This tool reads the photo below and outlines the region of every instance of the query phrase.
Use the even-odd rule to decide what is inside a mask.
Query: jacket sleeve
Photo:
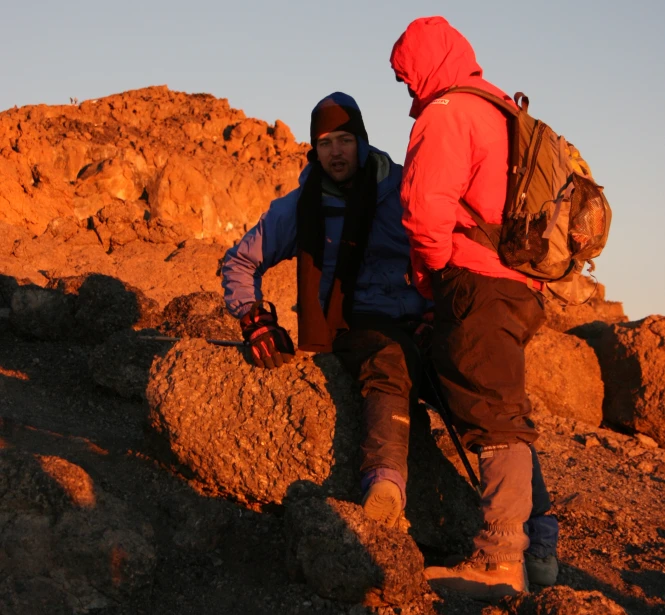
[[[452,235],[456,222],[456,213],[461,195],[465,194],[472,174],[471,165],[471,137],[468,122],[453,109],[443,105],[430,105],[417,120],[412,130],[405,163],[401,195],[403,209],[403,222],[410,240],[414,280],[418,289],[426,296],[432,296],[428,287],[430,271],[445,267],[452,253]]]
[[[239,243],[226,252],[222,268],[224,297],[229,313],[237,318],[241,318],[250,308],[254,302],[263,299],[261,288],[262,277],[268,269],[287,259],[293,258],[296,254],[297,246],[296,238],[297,222],[296,211],[297,197],[294,192],[280,199],[272,202],[270,208],[261,217],[258,223],[246,233]]]

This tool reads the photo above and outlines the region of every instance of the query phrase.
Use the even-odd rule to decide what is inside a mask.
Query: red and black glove
[[[243,337],[250,348],[252,360],[256,366],[270,369],[281,366],[285,363],[289,363],[294,357],[295,353],[293,342],[285,329],[278,325],[275,307],[271,302],[257,301],[252,306],[249,312],[240,319],[240,324]],[[269,311],[263,307],[263,302],[269,306]]]

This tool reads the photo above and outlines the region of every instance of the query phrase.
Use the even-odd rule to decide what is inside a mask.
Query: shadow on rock
[[[596,577],[577,567],[563,564],[558,579],[560,585],[579,593],[588,592],[601,595],[609,603],[618,605],[630,615],[665,615],[665,609],[662,591],[664,576],[662,572],[653,570],[637,572],[626,570],[619,573],[626,584],[622,589],[618,584],[611,584],[601,581]],[[565,614],[572,613],[591,614],[599,613],[606,614],[623,613],[624,611],[601,610],[575,611],[562,610],[554,612]]]
[[[152,528],[141,515],[107,492],[80,466],[59,455],[35,452],[14,446],[24,429],[5,419],[0,419],[0,430],[3,446],[0,451],[0,542],[2,555],[0,560],[4,578],[0,592],[0,612],[11,613],[57,612],[50,609],[58,604],[68,607],[70,612],[118,605],[135,598],[137,593],[149,588],[156,563]]]
[[[427,593],[423,578],[423,558],[414,541],[407,535],[395,530],[390,530],[366,518],[360,506],[354,504],[311,494],[321,488],[304,482],[297,482],[290,486],[286,499],[285,532],[287,536],[287,570],[294,581],[306,581],[321,597],[374,607],[387,606],[405,607],[419,601],[420,613],[433,612],[422,596]]]
[[[63,340],[71,338],[95,344],[122,330],[152,326],[161,323],[161,312],[156,302],[146,297],[140,290],[112,277],[99,274],[91,274],[86,276],[52,279],[46,288],[32,284],[20,285],[14,280],[15,284],[5,277],[2,283],[2,295],[10,308],[9,321],[19,335],[28,339],[49,340]]]

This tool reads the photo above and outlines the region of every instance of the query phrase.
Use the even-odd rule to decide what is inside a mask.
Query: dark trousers
[[[412,338],[412,327],[398,322],[382,321],[381,317],[355,318],[352,328],[334,341],[332,350],[359,383],[363,399],[363,433],[361,470],[363,474],[378,468],[389,468],[398,472],[406,482],[411,402],[416,401],[422,367],[418,349]]]
[[[526,529],[530,542],[527,552],[539,558],[544,558],[550,555],[556,555],[559,532],[559,525],[556,517],[548,514],[552,507],[550,495],[547,489],[536,450],[533,446],[530,446],[532,455],[532,510],[526,525]]]
[[[522,282],[479,275],[464,269],[450,267],[433,274],[432,283],[435,306],[435,323],[432,356],[446,399],[453,414],[463,442],[468,447],[519,442],[530,444],[537,439],[537,431],[527,419],[531,408],[525,389],[525,347],[545,320],[542,299]]]

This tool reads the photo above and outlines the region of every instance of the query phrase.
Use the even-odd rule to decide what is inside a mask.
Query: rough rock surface
[[[262,504],[281,503],[290,485],[296,481],[307,480],[326,487],[331,494],[347,496],[358,481],[353,479],[356,458],[359,447],[359,397],[339,362],[331,355],[319,356],[316,361],[306,356],[278,370],[265,370],[249,366],[246,359],[238,349],[216,347],[198,339],[179,341],[165,358],[153,364],[147,394],[151,409],[150,422],[180,465],[196,477],[207,492],[231,497],[240,502]]]
[[[281,263],[268,271],[263,280],[262,289],[264,299],[271,301],[275,304],[280,325],[286,328],[296,345],[298,337],[296,304],[297,300],[296,267],[296,259]]]
[[[590,295],[591,297],[588,301],[580,305],[573,305],[564,307],[554,300],[547,301],[545,306],[546,316],[546,324],[549,328],[562,332],[566,332],[575,327],[591,322],[596,321],[610,324],[627,321],[621,302],[606,301],[605,296],[605,286],[584,275],[581,279],[584,296]]]
[[[163,314],[163,320],[159,327],[160,331],[164,334],[173,337],[196,337],[205,339],[228,340],[236,340],[243,341],[237,319],[230,316],[226,310],[225,303],[221,294],[214,292],[200,292],[174,298],[165,308]]]
[[[159,307],[155,301],[146,297],[140,290],[115,278],[98,274],[50,280],[46,289],[32,284],[15,287],[10,300],[10,320],[16,329],[27,337],[46,340],[61,339],[73,336],[94,341],[103,340],[115,332],[134,327],[148,326],[161,320]]]
[[[140,290],[109,276],[93,274],[84,279],[79,288],[75,316],[79,331],[83,337],[95,339],[103,339],[118,331],[136,326],[149,326],[159,319],[159,306],[155,301],[146,297]]]
[[[65,338],[73,334],[76,325],[74,316],[75,302],[73,297],[64,294],[54,289],[43,288],[32,284],[17,287],[11,296],[9,317],[12,324],[21,334],[29,338],[40,339],[44,340]]]
[[[542,403],[551,413],[561,416],[578,419],[594,426],[599,426],[603,418],[603,397],[604,391],[600,368],[595,352],[586,342],[572,335],[561,333],[543,326],[526,348],[526,377],[527,393],[533,403]]]
[[[24,452],[4,449],[0,455],[0,568],[3,572],[4,591],[0,592],[0,611],[7,614],[38,612],[49,607],[48,596],[53,596],[65,612],[84,612],[89,609],[100,608],[126,601],[128,596],[150,585],[156,562],[152,530],[135,512],[131,512],[120,502],[102,490],[82,468],[60,457],[49,455],[32,455]]]
[[[22,285],[48,286],[52,280],[96,274],[105,275],[140,289],[162,308],[174,298],[194,292],[220,290],[219,263],[228,247],[253,226],[271,201],[296,187],[309,145],[296,143],[288,127],[278,120],[272,126],[229,107],[228,101],[203,94],[191,95],[169,91],[166,87],[151,87],[72,106],[32,106],[0,113],[0,273]],[[281,305],[280,272],[268,274],[264,286],[280,309],[280,319],[295,334],[294,298]],[[1,297],[8,306],[11,297]]]
[[[604,416],[607,421],[613,424],[645,434],[654,439],[661,446],[665,446],[665,389],[663,385],[665,381],[665,316],[651,316],[639,321],[613,325],[592,342],[598,354],[605,387]]]
[[[604,596],[599,592],[577,591],[567,587],[555,586],[544,590],[537,594],[522,595],[510,600],[502,607],[489,607],[483,611],[483,615],[625,615],[626,611],[612,600]]]
[[[280,507],[264,506],[260,513],[203,492],[199,483],[169,472],[164,463],[156,464],[144,433],[146,403],[111,394],[89,378],[89,358],[97,349],[78,340],[33,341],[18,336],[8,320],[0,321],[0,414],[28,423],[20,440],[14,431],[0,433],[0,446],[68,459],[85,470],[98,486],[125,503],[129,510],[148,517],[156,532],[154,541],[159,550],[151,592],[126,595],[99,614],[108,615],[162,612],[183,615],[210,615],[221,612],[293,613],[315,611],[327,615],[401,615],[424,613],[429,601],[437,612],[479,615],[485,606],[452,591],[441,598],[426,592],[403,608],[361,606],[319,596],[310,585],[295,582],[286,575],[287,536]],[[536,443],[561,525],[559,585],[578,591],[598,591],[633,615],[664,615],[665,603],[662,598],[665,518],[660,502],[665,498],[665,452],[639,434],[633,437],[607,429],[595,428],[583,421],[556,416],[537,406],[534,418],[542,435]],[[400,520],[400,527],[416,540],[427,564],[440,564],[446,555],[467,550],[478,517],[474,496],[443,426],[434,413],[413,412],[406,519]],[[32,600],[20,615],[40,612],[39,597],[48,601],[50,612],[68,614],[67,596],[36,575],[19,586],[7,579],[0,584],[0,598],[8,605],[19,594]],[[254,368],[239,362],[235,368],[244,380]],[[302,398],[320,402],[320,394],[309,386]],[[181,342],[211,350],[200,339]],[[39,448],[28,446],[28,438],[39,438]],[[316,486],[318,496],[327,497],[326,487]],[[286,380],[284,371],[279,370],[272,376]],[[556,607],[566,606],[564,594]],[[544,590],[532,587],[535,596]],[[356,486],[356,475],[348,479]]]
[[[127,399],[145,399],[150,369],[155,357],[165,355],[171,346],[171,342],[149,339],[155,337],[160,337],[158,331],[147,329],[139,331],[130,330],[117,331],[101,344],[96,345],[89,355],[89,368],[92,377],[97,384],[110,390]]]
[[[188,229],[188,235],[199,238],[227,234],[231,241],[254,223],[269,201],[284,194],[293,187],[303,166],[306,146],[296,143],[289,129],[279,120],[272,126],[263,121],[246,118],[243,112],[230,107],[227,100],[205,94],[189,95],[171,91],[164,87],[152,87],[84,102],[76,106],[32,106],[4,111],[0,118],[0,220],[29,229],[32,233],[41,234],[52,219],[72,216],[80,220],[93,216],[103,207],[120,203],[140,204],[147,216],[183,225]]]
[[[407,606],[422,595],[424,560],[413,539],[397,530],[390,530],[366,518],[358,505],[329,498],[311,497],[295,498],[290,494],[286,509],[285,528],[288,543],[287,566],[294,580],[304,579],[320,596],[352,603],[362,603],[372,606],[394,605],[400,607]]]

